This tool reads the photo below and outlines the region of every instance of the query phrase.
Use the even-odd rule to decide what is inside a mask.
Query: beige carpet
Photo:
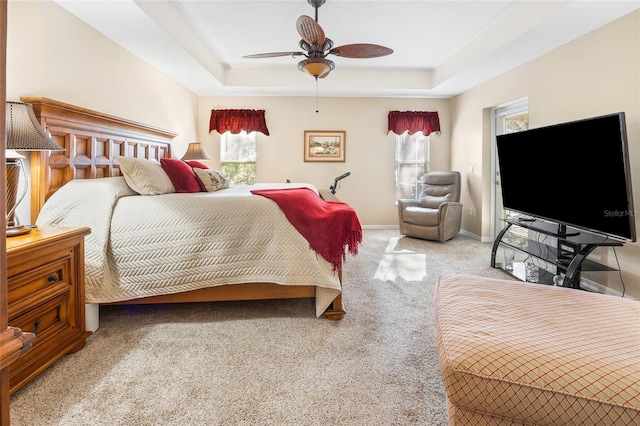
[[[137,307],[102,307],[100,327],[83,350],[65,357],[11,397],[11,425],[446,425],[446,408],[434,341],[432,300],[434,286],[441,273],[461,273],[500,277],[506,275],[489,267],[491,246],[460,235],[446,244],[400,237],[396,230],[365,230],[359,256],[347,258],[344,274],[345,319],[337,323],[315,317],[311,300],[210,303]]]

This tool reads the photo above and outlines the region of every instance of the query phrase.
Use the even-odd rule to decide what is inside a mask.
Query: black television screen
[[[636,235],[625,119],[624,112],[618,113],[497,136],[497,147],[503,203],[504,208],[542,219],[604,235],[625,241],[636,241]]]

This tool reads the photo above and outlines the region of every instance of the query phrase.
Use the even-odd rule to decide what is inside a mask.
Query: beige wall
[[[182,154],[188,142],[197,139],[197,96],[79,20],[51,1],[21,1],[11,0],[8,5],[7,64],[7,100],[19,100],[21,96],[41,96],[151,125],[178,133],[174,141],[174,153]],[[17,212],[23,222],[28,223],[29,210],[28,196]]]
[[[464,207],[473,206],[480,213],[474,217],[464,214],[463,229],[490,239],[491,207],[491,168],[490,111],[499,105],[525,97],[529,98],[530,127],[536,127],[621,111],[626,113],[627,125],[636,213],[640,204],[640,12],[635,12],[520,67],[452,99],[451,164],[453,169],[467,171],[469,165],[473,165],[474,173],[466,173],[468,188],[463,194]],[[623,272],[627,293],[633,297],[640,298],[640,244],[634,243],[617,250]],[[607,273],[602,279],[618,292],[623,290],[617,274]],[[615,267],[613,252],[609,249],[597,253],[606,262]],[[640,233],[640,223],[636,217],[636,226]]]
[[[320,98],[316,114],[316,98],[282,97],[257,97],[199,98],[50,1],[30,1],[10,0],[9,5],[7,87],[9,100],[17,100],[22,96],[42,96],[152,125],[178,133],[173,145],[173,155],[180,158],[189,142],[200,140],[214,160],[212,166],[219,165],[219,134],[208,132],[209,113],[212,108],[244,108],[265,109],[271,136],[259,135],[257,180],[282,182],[286,180],[311,182],[321,188],[328,188],[335,177],[348,170],[353,174],[342,182],[337,195],[353,205],[364,225],[397,225],[397,215],[394,200],[394,137],[386,132],[388,110],[426,110],[439,112],[443,131],[441,136],[433,136],[433,169],[449,170],[449,101],[441,99],[384,99]],[[303,163],[303,130],[325,130],[346,130],[346,163]],[[23,201],[19,212],[20,218],[28,208]],[[310,77],[309,85],[316,84]]]
[[[442,135],[432,135],[432,170],[449,170],[449,141],[450,129],[449,99],[381,99],[359,98],[319,98],[319,113],[315,113],[317,99],[300,97],[202,97],[200,101],[199,133],[201,141],[212,158],[212,167],[219,166],[219,134],[215,131],[209,134],[208,127],[211,109],[238,108],[264,109],[270,136],[259,134],[258,145],[257,182],[284,182],[288,178],[295,182],[309,182],[320,188],[329,188],[335,177],[350,170],[351,175],[340,182],[336,195],[354,207],[363,225],[397,225],[397,208],[395,204],[394,158],[395,136],[387,133],[387,117],[390,110],[419,110],[438,111],[441,122]],[[303,161],[303,136],[305,130],[346,130],[346,154],[344,163],[316,163]],[[311,77],[308,84],[315,84]]]
[[[621,110],[626,111],[631,154],[635,198],[640,204],[640,13],[635,13],[465,93],[453,99],[320,98],[317,114],[315,98],[281,97],[198,97],[74,17],[50,1],[10,0],[8,10],[7,99],[16,100],[23,96],[43,96],[178,132],[173,148],[174,156],[182,156],[188,142],[200,140],[213,158],[212,165],[218,165],[219,134],[207,132],[210,110],[216,108],[246,108],[265,109],[271,135],[258,138],[258,181],[280,181],[288,180],[309,182],[327,189],[335,176],[350,170],[353,174],[342,182],[337,195],[355,207],[363,225],[397,225],[397,215],[394,200],[394,137],[386,133],[387,115],[389,110],[418,110],[439,111],[443,134],[432,138],[432,170],[460,170],[463,174],[464,231],[490,240],[490,112],[492,108],[523,97],[529,97],[531,126],[538,126]],[[324,130],[346,130],[346,163],[304,163],[302,150],[303,131]],[[630,244],[618,251],[629,295],[640,298],[640,244]],[[606,262],[613,262],[611,253],[599,253]],[[620,289],[619,283],[611,282],[612,288]]]

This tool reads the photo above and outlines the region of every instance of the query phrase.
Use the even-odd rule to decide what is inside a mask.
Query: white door
[[[494,239],[498,233],[503,227],[503,221],[505,217],[505,212],[503,208],[499,166],[496,147],[496,136],[501,134],[512,133],[528,129],[529,120],[528,111],[528,99],[523,99],[495,109],[494,112],[494,122],[492,140],[492,160],[493,180],[492,202],[493,218],[491,228],[492,238]]]

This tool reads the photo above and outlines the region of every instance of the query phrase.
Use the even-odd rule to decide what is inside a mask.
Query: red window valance
[[[408,131],[410,135],[420,131],[426,136],[427,136],[434,132],[440,132],[440,126],[439,117],[437,112],[414,111],[390,111],[388,115],[388,132],[393,132],[398,135],[402,134],[406,131]]]
[[[226,109],[222,110],[212,110],[211,113],[209,132],[215,130],[221,134],[227,131],[233,134],[237,134],[244,130],[248,133],[254,131],[261,132],[266,135],[270,135],[265,120],[265,110],[231,109]]]

